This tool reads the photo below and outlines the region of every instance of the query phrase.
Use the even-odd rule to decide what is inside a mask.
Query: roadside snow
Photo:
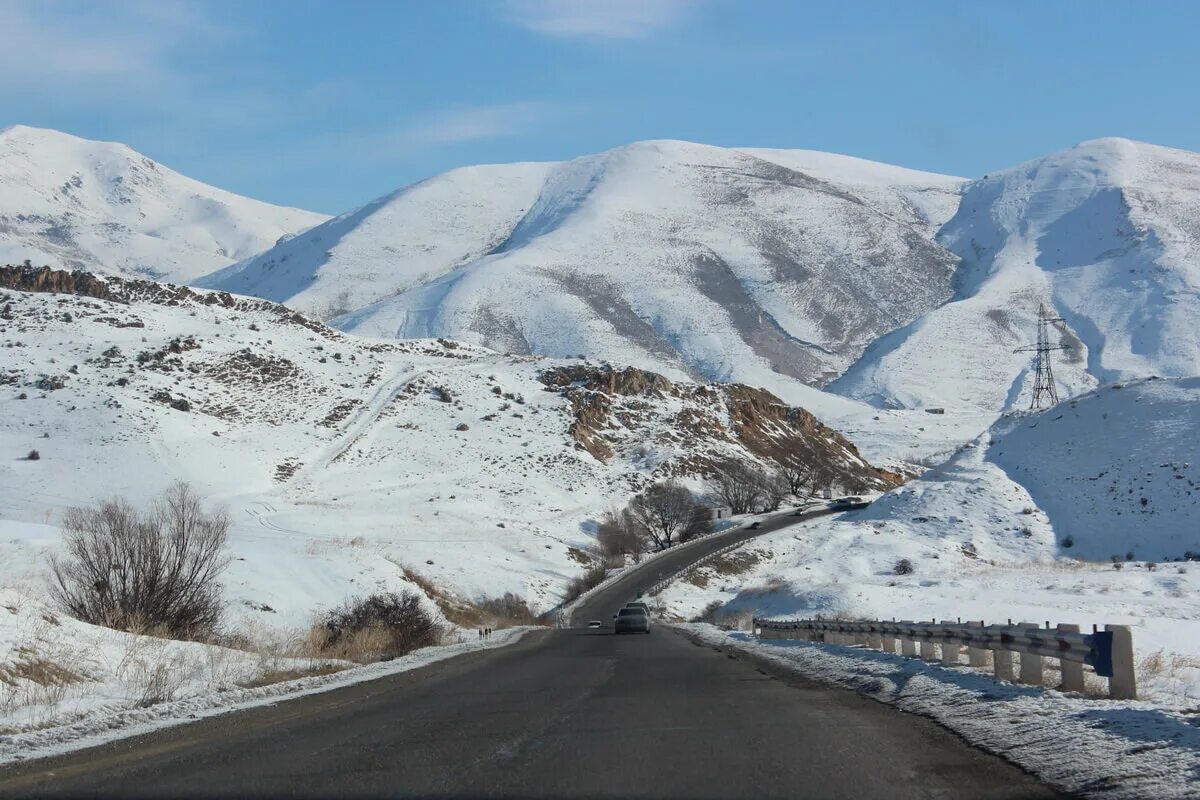
[[[327,691],[424,667],[466,653],[500,647],[517,642],[530,628],[513,628],[498,631],[486,640],[471,639],[455,644],[424,648],[392,661],[358,666],[332,674],[305,677],[254,688],[229,687],[141,708],[96,708],[65,725],[0,736],[0,764],[45,757],[138,735],[202,718]],[[214,650],[225,650],[192,643],[170,642],[171,646],[187,645]]]
[[[1195,797],[1200,771],[1200,734],[1196,709],[1168,710],[1149,703],[1084,699],[1052,690],[998,682],[979,671],[965,667],[949,668],[915,659],[853,647],[788,640],[759,641],[744,633],[727,633],[707,624],[690,624],[677,627],[709,644],[748,652],[812,679],[853,690],[906,711],[931,718],[976,746],[1006,758],[1053,785],[1082,796],[1115,800]]]

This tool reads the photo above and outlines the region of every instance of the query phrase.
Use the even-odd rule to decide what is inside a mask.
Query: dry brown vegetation
[[[208,638],[216,628],[222,611],[217,579],[228,562],[223,553],[229,521],[223,512],[209,513],[203,510],[199,499],[185,483],[172,484],[149,512],[140,513],[119,497],[90,508],[71,508],[65,513],[62,527],[66,556],[51,558],[51,596],[68,614],[82,621],[126,631],[162,629],[175,638]]]

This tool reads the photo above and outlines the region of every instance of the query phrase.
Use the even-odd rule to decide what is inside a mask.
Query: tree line
[[[729,461],[718,466],[708,480],[704,491],[697,494],[673,479],[655,482],[634,496],[624,508],[610,510],[601,515],[597,536],[599,546],[605,557],[659,551],[712,531],[714,507],[727,507],[733,515],[776,511],[790,497],[799,497],[832,483],[834,477],[823,468],[799,462],[789,462],[772,469],[741,461]]]

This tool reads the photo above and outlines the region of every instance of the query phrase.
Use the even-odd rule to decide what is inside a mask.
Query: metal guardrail
[[[1132,636],[1128,626],[1108,625],[1089,634],[1081,633],[1078,625],[1061,624],[1053,629],[1033,623],[986,625],[982,622],[846,621],[818,620],[754,620],[754,627],[761,639],[794,638],[843,644],[853,644],[914,657],[919,644],[921,658],[949,665],[960,664],[963,646],[967,648],[968,665],[985,668],[990,654],[995,676],[999,679],[1037,685],[1043,684],[1043,658],[1054,658],[1060,661],[1063,691],[1084,691],[1083,666],[1090,666],[1098,676],[1109,679],[1109,696],[1115,699],[1136,699]],[[1019,676],[1014,676],[1012,653],[1021,654]]]
[[[749,543],[749,540],[730,544],[710,553],[667,576],[661,579],[645,592],[650,595],[655,595],[660,593],[671,583],[695,569],[704,565],[708,562],[731,552]]]

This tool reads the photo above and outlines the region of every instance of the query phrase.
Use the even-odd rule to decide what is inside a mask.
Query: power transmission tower
[[[1050,324],[1057,322],[1066,322],[1062,318],[1052,317],[1044,302],[1039,309],[1036,345],[1015,348],[1014,352],[1034,352],[1033,365],[1035,374],[1031,409],[1039,409],[1051,407],[1059,402],[1057,394],[1050,355],[1051,351],[1071,349],[1066,345],[1050,343]]]

